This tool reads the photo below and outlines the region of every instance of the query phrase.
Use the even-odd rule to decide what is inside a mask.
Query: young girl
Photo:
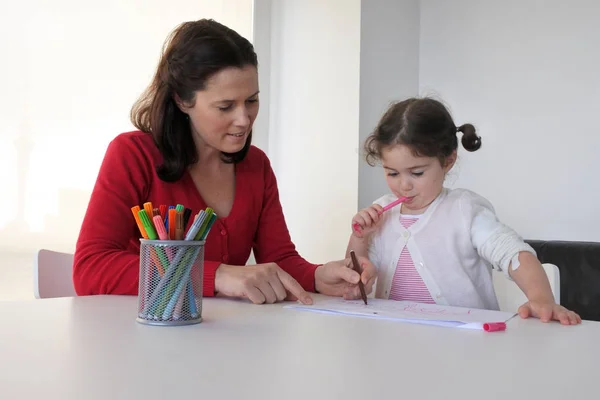
[[[352,221],[353,231],[348,248],[360,256],[368,256],[377,269],[375,296],[380,298],[486,309],[499,309],[492,281],[491,266],[500,269],[516,282],[530,300],[519,308],[519,314],[523,317],[535,316],[544,321],[557,320],[566,325],[581,323],[579,315],[555,303],[547,277],[533,249],[513,230],[499,221],[491,204],[484,198],[469,190],[444,188],[443,183],[446,175],[456,162],[458,142],[457,133],[462,132],[462,146],[469,151],[477,151],[481,145],[481,140],[472,124],[466,124],[456,127],[450,114],[443,104],[431,98],[411,98],[391,106],[365,144],[368,163],[373,166],[377,160],[382,163],[391,194],[377,199],[374,204],[358,212]],[[401,204],[384,212],[382,208],[401,197],[407,197]]]

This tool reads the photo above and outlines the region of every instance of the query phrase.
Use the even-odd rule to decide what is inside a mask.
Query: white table
[[[597,398],[600,355],[600,323],[584,322],[581,326],[569,327],[516,318],[510,321],[506,331],[493,333],[310,313],[282,308],[281,304],[258,306],[227,299],[204,299],[204,323],[182,327],[147,326],[135,322],[136,298],[116,296],[87,297],[10,302],[0,302],[0,399],[50,399],[73,400],[116,399],[404,399],[483,399],[488,400]]]

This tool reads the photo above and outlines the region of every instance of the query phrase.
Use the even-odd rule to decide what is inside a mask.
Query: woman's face
[[[258,76],[257,69],[253,66],[246,66],[242,68],[231,67],[221,70],[208,79],[205,89],[196,92],[195,102],[192,106],[179,103],[180,109],[189,116],[195,143],[199,147],[207,146],[221,152],[235,153],[243,149],[245,145],[259,110],[258,89]]]

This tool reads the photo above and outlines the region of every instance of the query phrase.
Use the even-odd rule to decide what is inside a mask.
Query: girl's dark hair
[[[181,24],[172,32],[165,42],[155,75],[149,86],[132,107],[130,117],[133,124],[136,128],[153,136],[154,141],[163,157],[163,164],[157,168],[158,175],[163,181],[173,182],[181,178],[187,167],[199,161],[192,134],[188,116],[179,109],[175,101],[175,95],[186,104],[194,104],[196,91],[205,89],[207,80],[216,73],[228,67],[258,66],[257,56],[251,43],[233,30],[213,20],[203,19]],[[222,153],[223,162],[237,163],[244,159],[251,146],[251,132],[244,147],[237,153]]]
[[[481,138],[477,135],[475,127],[471,124],[466,124],[456,127],[452,118],[446,107],[440,102],[431,98],[411,98],[392,105],[384,114],[374,132],[367,138],[364,148],[368,164],[372,166],[381,158],[381,152],[383,148],[399,144],[408,145],[416,156],[435,157],[439,159],[441,164],[445,165],[447,158],[458,148],[457,133],[461,131],[463,135],[461,140],[463,147],[468,151],[477,151],[481,146]]]

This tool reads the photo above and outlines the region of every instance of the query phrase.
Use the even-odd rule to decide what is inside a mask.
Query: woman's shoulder
[[[261,149],[253,145],[249,149],[247,154],[241,164],[249,169],[256,170],[262,170],[271,168],[271,164],[269,159],[266,153]]]
[[[268,161],[268,157],[264,151],[254,145],[251,145],[248,151],[247,158],[250,159],[254,160],[256,159],[263,160],[267,159]]]
[[[138,130],[122,132],[112,139],[110,144],[117,147],[129,150],[129,151],[137,149],[145,151],[156,149],[152,135]]]
[[[112,154],[121,155],[130,159],[149,160],[153,163],[159,161],[161,157],[158,149],[154,142],[152,135],[138,130],[120,133],[109,142],[108,151],[112,153]]]

